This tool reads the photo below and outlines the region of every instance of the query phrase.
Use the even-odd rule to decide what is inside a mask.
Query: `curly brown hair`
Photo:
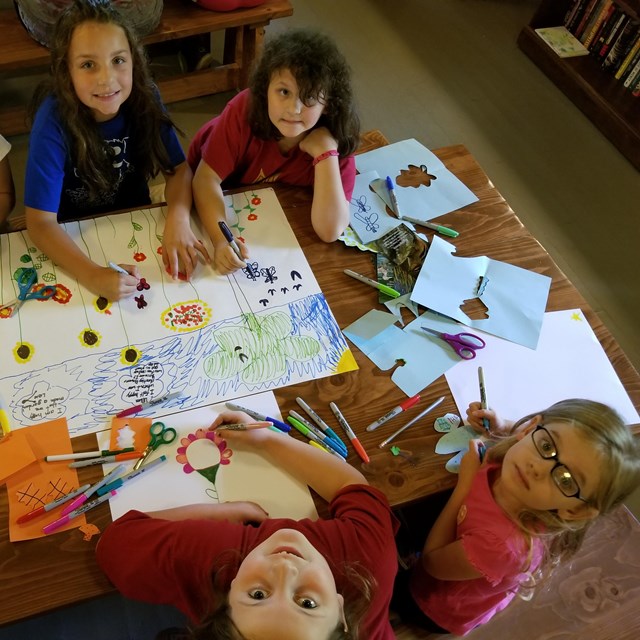
[[[359,145],[360,122],[351,85],[351,72],[346,60],[331,38],[314,30],[306,29],[294,29],[278,35],[267,42],[260,57],[253,68],[249,83],[251,97],[248,120],[253,134],[261,140],[278,139],[283,137],[269,119],[267,93],[269,84],[274,73],[286,69],[293,75],[297,83],[301,101],[306,105],[318,100],[326,105],[316,127],[326,126],[338,143],[338,152],[343,156],[352,154]]]
[[[113,150],[105,143],[90,109],[79,100],[74,89],[69,69],[68,52],[73,33],[78,26],[86,22],[115,25],[123,30],[131,50],[133,74],[131,94],[122,107],[135,135],[135,143],[132,147],[134,164],[149,179],[155,177],[160,171],[171,174],[175,171],[161,137],[162,127],[172,127],[182,134],[165,111],[160,101],[157,89],[152,80],[144,50],[128,24],[109,0],[76,0],[59,15],[51,41],[51,58],[50,77],[37,87],[29,109],[30,120],[34,118],[38,108],[46,96],[53,94],[56,99],[59,117],[65,128],[73,161],[92,198],[109,189],[118,178],[112,160]]]

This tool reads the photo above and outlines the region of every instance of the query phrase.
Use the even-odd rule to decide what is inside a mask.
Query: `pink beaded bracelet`
[[[313,160],[311,165],[315,167],[318,163],[327,158],[335,156],[339,156],[339,154],[337,150],[330,150],[321,154],[315,158]]]

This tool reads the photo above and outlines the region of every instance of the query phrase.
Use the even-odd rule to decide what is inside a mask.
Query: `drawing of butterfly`
[[[354,213],[354,218],[365,224],[367,231],[374,233],[378,231],[380,225],[378,223],[379,216],[375,212],[370,215],[366,215],[372,208],[367,204],[367,199],[365,195],[361,195],[358,199],[352,199],[352,204],[358,208],[358,211]]]
[[[253,262],[251,263],[247,262],[246,267],[241,270],[245,273],[246,277],[252,281],[256,281],[260,272],[259,266],[257,262]]]
[[[275,274],[275,266],[270,266],[272,267],[264,268],[260,269],[260,275],[265,277],[265,283],[271,283],[275,282],[278,278]]]

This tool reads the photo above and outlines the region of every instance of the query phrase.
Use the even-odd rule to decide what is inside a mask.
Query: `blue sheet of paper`
[[[385,203],[370,187],[370,183],[380,177],[375,171],[356,175],[355,185],[350,205],[350,225],[364,244],[377,240],[389,231],[399,225],[401,221],[388,215],[385,209]]]
[[[535,349],[538,341],[552,278],[522,268],[482,256],[470,258],[453,256],[456,247],[438,236],[434,237],[411,296],[412,300],[430,309],[448,316],[468,326]],[[479,298],[488,309],[488,318],[471,319],[461,308],[465,301]]]
[[[356,166],[360,174],[375,170],[382,179],[390,176],[396,185],[396,194],[401,214],[419,220],[426,221],[476,202],[478,197],[452,173],[444,165],[438,157],[414,139],[409,139],[373,150],[356,156]]]
[[[425,326],[443,332],[458,333],[462,328],[458,323],[428,311],[402,329],[393,324],[399,319],[392,314],[373,309],[343,330],[344,335],[366,355],[382,370],[388,370],[395,367],[390,379],[409,397],[418,393],[459,362],[461,367],[474,367],[469,361],[462,361],[447,343],[424,332],[421,327]],[[396,366],[399,360],[405,363],[401,366]]]

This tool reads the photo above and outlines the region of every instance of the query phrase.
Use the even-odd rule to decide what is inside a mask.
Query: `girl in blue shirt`
[[[172,121],[166,113],[151,78],[142,49],[120,14],[108,0],[77,0],[59,16],[52,38],[51,51],[52,78],[48,86],[39,90],[34,102],[39,104],[31,132],[25,183],[25,211],[28,232],[39,249],[90,291],[113,301],[136,292],[138,272],[134,265],[123,265],[129,276],[92,261],[75,243],[58,222],[87,217],[104,212],[143,207],[151,203],[147,181],[162,171],[166,180],[165,194],[169,211],[176,209],[189,211],[191,207],[190,173]]]

